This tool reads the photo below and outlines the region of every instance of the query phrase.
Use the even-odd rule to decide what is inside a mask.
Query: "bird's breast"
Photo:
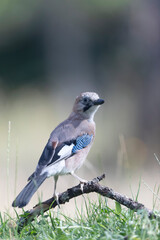
[[[92,141],[88,146],[83,149],[80,150],[76,152],[76,154],[69,158],[65,160],[65,167],[68,172],[69,173],[73,172],[80,168],[83,164],[89,152],[93,142],[93,138]]]

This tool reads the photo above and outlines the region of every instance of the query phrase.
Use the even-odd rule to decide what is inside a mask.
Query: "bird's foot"
[[[56,201],[59,208],[60,208],[59,199],[59,193],[54,193],[53,198],[54,196],[55,201]]]
[[[80,181],[80,187],[83,194],[84,186],[88,181],[83,179],[82,179]]]
[[[84,184],[88,182],[87,180],[83,179],[78,176],[73,172],[69,173],[74,177],[80,181],[80,187],[83,194],[83,190]]]

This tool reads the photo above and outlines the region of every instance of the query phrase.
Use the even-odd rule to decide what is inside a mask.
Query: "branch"
[[[70,200],[71,199],[81,195],[93,192],[99,193],[101,195],[107,197],[116,201],[130,209],[136,211],[141,210],[145,210],[147,213],[149,218],[153,218],[157,217],[153,212],[153,211],[147,208],[142,204],[132,200],[132,199],[124,195],[122,195],[116,192],[112,189],[108,187],[99,185],[99,181],[100,181],[105,178],[105,174],[102,175],[94,179],[90,181],[89,181],[83,185],[83,189],[81,184],[75,186],[60,194],[59,195],[59,199],[58,197],[59,204],[64,204]],[[30,210],[25,212],[18,222],[18,231],[20,232],[23,227],[29,222],[33,221],[35,217],[36,217],[52,208],[55,208],[58,204],[54,197],[51,198],[41,203],[37,204],[34,208]]]

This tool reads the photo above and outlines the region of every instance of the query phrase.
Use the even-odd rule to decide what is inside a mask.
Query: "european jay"
[[[47,177],[54,176],[55,183],[54,188],[54,195],[56,198],[56,184],[59,176],[62,175],[70,174],[78,179],[82,183],[87,182],[83,179],[82,179],[75,174],[75,171],[81,167],[83,163],[86,158],[91,147],[95,136],[95,127],[94,116],[100,105],[104,103],[104,100],[99,98],[97,94],[93,92],[87,92],[79,94],[81,95],[76,98],[73,108],[73,110],[69,117],[55,128],[51,134],[39,160],[38,164],[35,171],[28,179],[28,183],[15,199],[12,204],[13,207],[17,207],[21,208],[27,205],[33,195],[44,181]]]

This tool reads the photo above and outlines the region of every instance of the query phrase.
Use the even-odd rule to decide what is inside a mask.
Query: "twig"
[[[136,211],[141,210],[145,210],[147,213],[149,218],[153,218],[157,217],[153,212],[153,211],[147,208],[142,204],[132,200],[132,199],[124,195],[122,195],[116,192],[112,189],[108,187],[99,185],[99,181],[100,181],[105,178],[105,174],[102,175],[94,179],[90,181],[89,181],[83,185],[83,192],[81,184],[75,186],[60,194],[59,195],[59,199],[58,197],[59,204],[64,204],[70,200],[71,199],[81,195],[93,192],[99,193],[101,195],[112,199],[116,201],[130,209]],[[23,227],[29,222],[33,221],[35,217],[40,215],[40,214],[45,212],[52,208],[55,208],[58,204],[54,198],[54,197],[51,198],[39,204],[37,204],[34,208],[29,211],[26,211],[23,216],[19,219],[18,224],[18,231],[20,232]]]

